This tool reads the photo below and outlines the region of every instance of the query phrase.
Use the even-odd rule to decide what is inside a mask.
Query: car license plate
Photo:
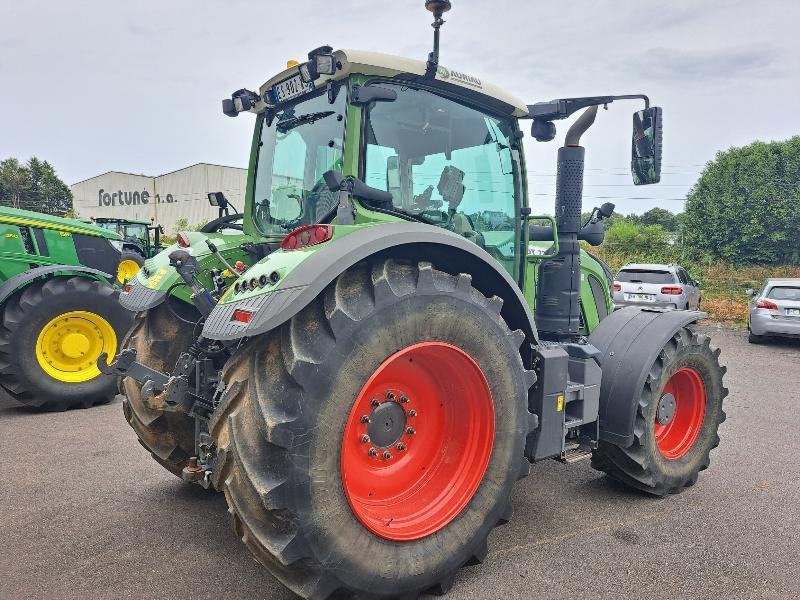
[[[284,102],[314,90],[314,86],[313,82],[303,82],[299,72],[298,74],[273,86],[272,93],[273,99],[278,103]]]
[[[651,294],[635,293],[628,293],[626,299],[630,301],[640,301],[653,302],[655,299],[655,295]]]
[[[785,312],[787,316],[800,316],[800,308],[787,308]]]

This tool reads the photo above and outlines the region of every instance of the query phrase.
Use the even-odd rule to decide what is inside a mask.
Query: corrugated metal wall
[[[117,172],[111,172],[71,185],[75,209],[80,218],[99,217],[113,217],[148,220],[152,218],[161,224],[168,233],[174,233],[176,221],[183,218],[187,219],[190,226],[208,221],[218,216],[218,209],[209,205],[207,196],[209,192],[222,191],[238,210],[243,210],[246,181],[246,169],[201,163],[183,169],[155,177]]]

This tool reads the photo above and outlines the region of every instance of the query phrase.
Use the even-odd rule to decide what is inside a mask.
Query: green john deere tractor
[[[255,122],[242,234],[180,233],[176,244],[148,261],[119,297],[122,304],[139,314],[121,353],[110,363],[100,357],[101,369],[121,377],[125,415],[141,442],[163,466],[187,481],[224,491],[236,534],[276,577],[301,597],[415,598],[428,591],[446,592],[460,567],[484,560],[491,529],[510,520],[512,487],[537,461],[591,459],[594,467],[628,485],[661,497],[694,484],[717,443],[725,394],[718,350],[690,327],[703,313],[626,308],[612,313],[603,267],[580,250],[580,242],[601,243],[610,205],[597,208],[588,222],[581,223],[584,148],[579,143],[601,105],[636,98],[646,106],[633,117],[632,168],[637,183],[657,183],[661,158],[661,112],[643,95],[570,98],[530,105],[476,77],[438,65],[438,36],[447,0],[426,1],[435,18],[435,46],[427,62],[367,52],[319,47],[253,92],[243,88],[222,103],[225,114],[254,113]],[[525,119],[539,142],[554,139],[556,122],[581,110],[558,153],[555,218],[531,217],[522,142]]]
[[[114,377],[101,374],[96,362],[101,353],[115,353],[134,316],[118,303],[119,291],[112,286],[123,242],[113,233],[76,220],[59,218],[34,212],[0,207],[0,386],[16,400],[35,407],[60,410],[75,406],[87,407],[113,398],[117,387]]]
[[[123,242],[122,252],[116,275],[118,283],[122,284],[134,277],[146,259],[150,258],[162,250],[161,237],[164,233],[163,227],[159,225],[153,225],[150,221],[133,220],[105,217],[98,217],[91,220],[98,226],[114,232],[122,238]]]

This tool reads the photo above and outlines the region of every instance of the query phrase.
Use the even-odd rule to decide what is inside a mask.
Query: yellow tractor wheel
[[[131,250],[124,250],[121,255],[117,272],[117,279],[118,283],[123,284],[135,277],[141,267],[144,263],[144,258],[136,252]]]

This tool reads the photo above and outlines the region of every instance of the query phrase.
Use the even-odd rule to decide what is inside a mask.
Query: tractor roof
[[[108,217],[97,217],[93,219],[94,222],[103,223],[116,223],[123,224],[146,225],[150,225],[152,221],[145,220],[127,219]]]
[[[354,73],[386,77],[421,76],[425,73],[426,63],[420,60],[380,53],[349,49],[341,49],[334,53],[343,66],[334,76],[324,76],[316,81],[316,88],[324,87],[329,79],[340,80]],[[528,116],[528,106],[520,99],[499,87],[464,72],[450,69],[440,65],[436,75],[436,83],[443,88],[448,88],[457,93],[468,92],[464,95],[487,104],[499,106],[503,111],[518,117]],[[290,67],[268,80],[259,90],[261,98],[273,85],[296,74],[299,70],[295,67]],[[264,110],[267,105],[262,101],[255,108],[256,113]]]
[[[77,219],[63,218],[43,213],[0,206],[0,222],[13,224],[19,226],[36,227],[59,230],[72,233],[116,239],[121,239],[115,233],[97,226],[83,222]]]

